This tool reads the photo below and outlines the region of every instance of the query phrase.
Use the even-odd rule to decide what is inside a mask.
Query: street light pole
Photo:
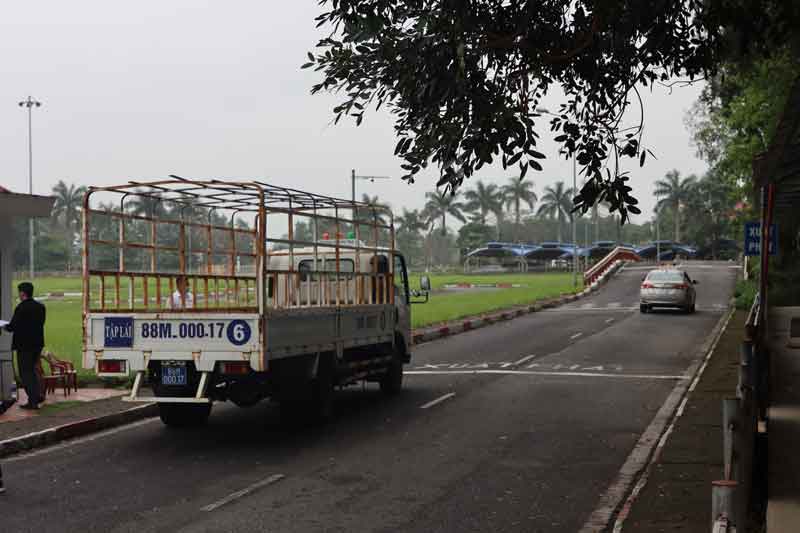
[[[32,108],[42,106],[41,102],[35,100],[29,95],[26,100],[19,102],[18,106],[27,108],[28,120],[28,152],[29,194],[33,194],[32,159]],[[31,216],[29,220],[29,255],[30,277],[33,280],[35,271],[34,254],[34,220]]]
[[[575,213],[571,212],[572,230],[572,236],[573,254],[572,252],[573,263],[572,267],[573,273],[573,285],[576,290],[577,288],[577,280],[578,260],[577,256],[578,252],[577,245],[577,230]],[[576,186],[576,160],[574,152],[572,155],[573,169],[573,195],[577,193]],[[540,107],[536,108],[536,112],[556,117],[559,116],[544,108]]]
[[[658,264],[660,257],[660,211],[657,205],[655,210],[656,218],[656,246],[657,250],[656,257],[656,264]]]
[[[578,263],[577,232],[577,228],[575,212],[574,210],[572,213],[572,231],[573,253],[573,286],[576,290],[578,285],[577,280]],[[573,195],[576,195],[576,163],[575,154],[573,153],[572,161],[573,163]]]
[[[351,169],[351,198],[353,205],[353,211],[354,231],[355,229],[355,223],[357,215],[357,210],[355,206],[356,198],[356,179],[367,180],[373,183],[375,179],[392,179],[388,176],[377,176],[357,175],[355,169]]]

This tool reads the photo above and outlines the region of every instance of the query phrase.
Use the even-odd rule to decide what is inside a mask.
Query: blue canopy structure
[[[547,261],[561,258],[566,255],[569,257],[579,249],[575,244],[571,243],[549,242],[542,242],[538,248],[528,251],[525,255],[526,259],[530,260]]]
[[[528,266],[526,256],[529,253],[539,248],[538,245],[514,243],[490,242],[484,247],[473,250],[465,255],[464,269],[469,271],[474,261],[480,267],[480,258],[486,258],[499,260],[502,262],[516,264],[520,271],[525,272]]]
[[[638,255],[645,259],[655,259],[659,248],[661,253],[657,260],[671,260],[678,256],[692,258],[697,255],[697,250],[692,246],[676,243],[666,240],[655,241],[636,249]]]
[[[466,254],[466,257],[510,258],[517,257],[524,257],[530,251],[538,248],[538,245],[512,243],[494,242],[489,242],[485,247],[476,249]]]

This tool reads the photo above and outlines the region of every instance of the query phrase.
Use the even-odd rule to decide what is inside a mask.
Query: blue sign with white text
[[[129,348],[133,346],[133,317],[106,317],[104,320],[104,346],[116,348]]]
[[[761,252],[761,222],[746,222],[744,229],[745,234],[744,251],[746,256],[758,256]],[[777,233],[775,224],[770,224],[769,233],[768,251],[769,255],[775,255],[777,252]]]

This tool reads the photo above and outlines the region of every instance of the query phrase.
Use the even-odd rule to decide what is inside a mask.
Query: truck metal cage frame
[[[393,260],[395,235],[391,211],[387,207],[344,200],[255,181],[226,181],[215,179],[188,179],[172,175],[167,179],[147,182],[131,181],[122,185],[89,188],[83,202],[83,318],[92,313],[156,313],[165,315],[185,313],[224,312],[259,313],[262,317],[280,309],[328,306],[349,306],[394,303]],[[191,288],[192,302],[181,292],[179,303],[171,298],[181,280]],[[113,200],[93,206],[90,200],[97,195]],[[297,258],[305,256],[310,263],[299,269]],[[358,259],[343,262],[343,254]]]

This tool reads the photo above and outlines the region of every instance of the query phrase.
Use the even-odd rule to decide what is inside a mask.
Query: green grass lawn
[[[434,291],[447,284],[460,283],[503,283],[522,284],[522,288],[490,290],[475,290],[462,292],[444,293],[438,292],[433,294],[427,304],[412,305],[412,327],[420,327],[480,314],[514,306],[532,303],[536,301],[559,296],[560,294],[573,292],[573,282],[571,273],[537,273],[535,274],[503,275],[431,275],[431,284]],[[412,275],[410,282],[412,288],[419,288],[419,275]],[[583,290],[582,279],[579,278],[579,290]]]
[[[33,280],[35,290],[35,294],[41,295],[54,292],[71,293],[82,291],[82,279],[79,275],[74,277],[38,277]],[[18,279],[13,282],[13,287],[15,291],[17,284],[23,281],[30,281],[27,279]]]
[[[539,300],[555,297],[573,290],[571,273],[535,273],[531,274],[502,274],[480,275],[436,274],[430,276],[434,293],[427,304],[412,305],[412,327],[418,327],[435,324],[523,304],[529,304]],[[82,340],[81,305],[79,298],[68,298],[63,300],[48,300],[44,302],[47,308],[47,320],[45,330],[47,348],[61,358],[73,361],[82,378],[92,377],[93,371],[82,370],[81,353]],[[41,278],[36,280],[36,293],[59,292],[80,292],[80,278]],[[443,285],[455,283],[503,283],[522,284],[522,288],[490,290],[477,290],[465,292],[439,292]],[[419,274],[413,274],[410,281],[412,288],[419,288]],[[579,290],[583,281],[579,279]]]

